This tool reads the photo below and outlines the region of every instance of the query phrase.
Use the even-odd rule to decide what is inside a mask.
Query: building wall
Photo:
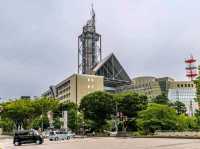
[[[79,104],[81,99],[82,98],[86,95],[93,92],[98,91],[103,91],[104,89],[104,82],[103,84],[104,79],[103,76],[87,75],[83,75],[75,74],[71,76],[62,81],[56,85],[55,84],[56,94],[56,98],[61,99],[59,100],[64,101],[69,100],[75,103]],[[49,98],[53,98],[52,94],[50,90],[49,90],[42,94],[42,96],[45,96]]]
[[[195,84],[191,81],[173,81],[175,82],[171,82],[170,85],[168,93],[168,96],[169,100],[174,101],[179,101],[185,104],[185,105],[187,109],[187,114],[191,116],[192,115],[193,115],[198,108],[198,104],[195,100],[196,96],[196,88]]]
[[[76,76],[77,76],[77,103],[80,103],[81,98],[90,93],[97,91],[103,91],[104,89],[104,82],[103,84],[104,79],[103,76],[87,75],[76,75],[73,78],[72,83],[73,81],[72,86],[72,91],[71,89],[72,96],[71,94],[71,99],[76,99]]]
[[[135,78],[132,80],[132,84],[131,85],[127,85],[119,87],[116,90],[116,92],[125,92],[129,91],[134,92],[141,94],[143,94],[149,97],[149,98],[153,98],[161,94],[161,90],[158,82],[157,82],[155,77],[146,76],[144,77],[139,77]]]
[[[169,100],[174,101],[178,100],[179,101],[185,104],[187,109],[187,113],[190,115],[193,115],[195,111],[195,110],[199,108],[197,102],[195,102],[196,94],[196,87],[194,83],[190,81],[176,81],[170,77],[158,78],[146,76],[142,77],[138,77],[133,79],[131,85],[127,85],[119,87],[116,90],[116,92],[125,92],[130,91],[135,92],[140,94],[144,94],[148,96],[149,98],[153,98],[159,95],[164,94],[167,96],[168,96]]]
[[[165,77],[161,78],[157,78],[156,80],[159,84],[162,94],[166,95],[167,97],[168,95],[168,91],[170,87],[170,83],[175,81],[175,80],[169,77]]]

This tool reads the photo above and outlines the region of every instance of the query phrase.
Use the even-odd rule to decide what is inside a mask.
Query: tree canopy
[[[200,106],[200,76],[195,79],[197,80],[194,80],[195,86],[196,84],[197,94],[197,99],[196,99]]]
[[[111,118],[111,115],[115,113],[115,101],[112,95],[108,93],[104,92],[102,92],[98,91],[87,95],[82,99],[80,105],[80,109],[84,114],[85,119],[87,119],[92,120],[96,122],[97,128],[101,129],[106,123],[106,120]]]
[[[138,112],[145,109],[146,108],[148,103],[147,96],[136,94],[138,93],[129,92],[125,92],[127,93],[116,94],[115,96],[117,103],[118,107],[118,111],[123,113],[125,115],[129,117],[136,117]]]
[[[187,109],[186,108],[185,104],[179,101],[174,101],[176,102],[172,103],[172,106],[176,111],[178,115],[185,114],[186,114]]]
[[[154,103],[161,104],[169,104],[169,100],[165,94],[161,94],[163,95],[159,95],[152,99],[153,104]]]
[[[140,112],[139,113],[137,121],[137,126],[138,126],[140,130],[144,131],[146,133],[153,133],[157,130],[175,130],[176,128],[176,122],[177,118],[176,111],[168,106],[166,105],[162,105],[153,103],[148,106],[147,109]]]
[[[13,121],[14,122],[17,129],[20,128],[25,128],[29,127],[30,124],[31,126],[31,121],[37,117],[38,117],[41,115],[46,115],[48,111],[50,111],[56,109],[58,106],[58,100],[52,99],[43,98],[39,98],[39,99],[32,100],[28,99],[21,99],[11,102],[7,103],[2,105],[3,110],[1,113],[2,118],[7,118]]]

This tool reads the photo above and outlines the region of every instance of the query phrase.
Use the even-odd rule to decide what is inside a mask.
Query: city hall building
[[[78,37],[78,74],[74,74],[55,85],[49,87],[49,89],[41,95],[51,98],[56,98],[62,101],[69,100],[79,105],[81,99],[86,95],[93,92],[98,91],[105,91],[115,93],[126,92],[128,91],[146,95],[150,99],[154,98],[159,95],[163,94],[167,96],[170,100],[175,101],[177,100],[182,102],[186,105],[188,114],[192,116],[197,108],[198,110],[197,102],[195,101],[196,95],[196,88],[195,84],[191,81],[176,81],[172,78],[168,77],[159,78],[148,76],[144,76],[131,79],[117,58],[114,53],[102,58],[102,51],[101,47],[102,43],[101,35],[96,32],[96,22],[95,13],[92,8],[91,15],[91,19],[84,25],[82,29],[82,33]]]
[[[96,27],[95,23],[96,23],[95,13],[92,8],[91,15],[91,19],[87,21],[87,23],[83,26],[82,33],[78,37],[78,74],[75,74],[67,78],[56,85],[50,87],[46,92],[42,94],[42,96],[60,99],[62,101],[69,100],[79,105],[81,99],[86,95],[93,92],[98,91],[102,91],[115,92],[115,88],[121,86],[131,84],[131,80],[125,70],[122,66],[117,58],[114,53],[112,53],[102,59],[101,39],[101,35],[96,32]]]

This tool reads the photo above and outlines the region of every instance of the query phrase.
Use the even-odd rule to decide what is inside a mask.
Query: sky
[[[0,0],[0,93],[0,97],[4,99],[11,98],[17,98],[21,96],[40,96],[49,86],[57,83],[72,74],[77,72],[77,38],[81,33],[82,27],[90,17],[91,4],[93,3],[96,14],[96,29],[98,33],[102,35],[102,44],[103,58],[113,51],[131,78],[142,76],[154,76],[159,77],[168,76],[178,80],[186,80],[184,59],[193,54],[198,60],[200,55],[200,1],[198,0],[108,0],[12,0]]]

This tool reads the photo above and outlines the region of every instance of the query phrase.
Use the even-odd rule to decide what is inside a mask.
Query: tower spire
[[[94,4],[92,2],[91,6],[92,10],[91,8],[91,13],[92,17],[95,17]]]
[[[91,17],[92,17],[90,21],[91,21],[92,26],[96,27],[95,26],[95,17],[94,4],[92,2],[91,6],[91,10],[90,14],[91,12]]]

